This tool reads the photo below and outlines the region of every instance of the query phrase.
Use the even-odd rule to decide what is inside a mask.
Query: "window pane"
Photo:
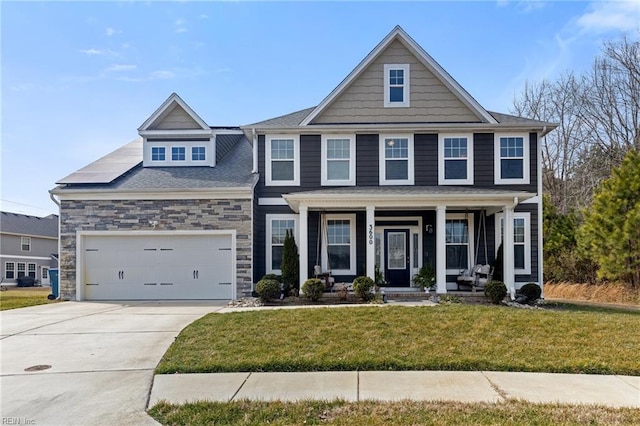
[[[17,266],[17,278],[21,278],[21,277],[25,276],[26,272],[26,264],[24,263],[18,263]]]
[[[349,180],[349,161],[328,161],[327,166],[327,176],[328,180]]]
[[[389,232],[387,235],[387,241],[388,245],[387,249],[388,265],[389,269],[406,269],[406,241],[404,233],[395,233]]]
[[[523,156],[524,139],[521,137],[500,137],[500,143],[501,157],[505,158],[506,157],[518,158],[518,157],[522,158]]]
[[[163,147],[152,147],[152,161],[165,161],[165,148]]]
[[[408,158],[408,139],[404,138],[389,138],[385,140],[385,159],[404,159]]]
[[[404,180],[408,179],[408,160],[386,160],[386,180]]]
[[[186,158],[186,151],[185,147],[172,147],[172,160],[175,161],[184,161]]]
[[[192,147],[192,161],[205,161],[205,147]]]
[[[467,138],[445,138],[444,143],[445,153],[445,158],[467,158]]]
[[[36,264],[31,263],[29,264],[28,265],[28,276],[34,278],[36,278]]]
[[[294,161],[273,161],[271,165],[272,169],[272,177],[271,175],[273,181],[292,181],[294,178]]]
[[[515,218],[514,221],[514,242],[517,243],[524,243],[525,241],[525,222],[524,218]]]
[[[515,160],[507,159],[501,159],[501,178],[506,179],[510,179],[523,178],[523,160],[519,159],[513,159]]]
[[[327,139],[327,159],[350,159],[350,139]]]
[[[294,154],[293,139],[272,139],[271,142],[271,159],[294,159]]]
[[[280,270],[281,268],[282,262],[283,246],[281,245],[279,246],[272,246],[271,269],[274,270]]]
[[[418,234],[412,234],[413,243],[412,258],[412,264],[414,268],[418,268]]]
[[[445,233],[446,243],[461,244],[459,243],[468,244],[468,225],[467,220],[463,219],[451,219],[446,221]]]
[[[350,244],[350,220],[329,220],[327,224],[327,238],[328,244]]]
[[[449,269],[460,269],[460,270],[468,268],[468,260],[467,245],[446,245],[446,268]]]
[[[6,263],[5,266],[5,278],[8,279],[14,279],[15,277],[15,263]]]
[[[330,245],[327,247],[329,268],[333,270],[334,269],[346,269],[346,270],[350,269],[350,245]]]
[[[467,179],[467,164],[466,160],[445,160],[445,179]]]
[[[390,102],[403,102],[404,100],[403,93],[404,95],[404,88],[402,87],[390,87],[389,89],[390,91],[389,96]]]
[[[515,245],[514,248],[514,265],[516,269],[524,269],[525,267],[525,249],[524,245]]]

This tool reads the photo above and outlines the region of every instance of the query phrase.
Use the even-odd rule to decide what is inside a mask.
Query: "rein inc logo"
[[[0,424],[5,425],[36,425],[36,424],[35,420],[24,417],[2,417],[0,423]]]

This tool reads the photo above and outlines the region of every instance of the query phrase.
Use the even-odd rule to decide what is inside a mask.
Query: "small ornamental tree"
[[[292,230],[287,230],[284,241],[281,267],[282,277],[282,281],[284,285],[285,293],[287,295],[290,289],[299,289],[299,259],[298,250]]]
[[[591,207],[586,210],[583,224],[578,235],[578,241],[581,249],[585,251],[598,265],[598,278],[617,280],[630,283],[634,287],[640,286],[640,152],[631,150],[618,168],[613,169],[611,177],[602,182],[594,197]]]

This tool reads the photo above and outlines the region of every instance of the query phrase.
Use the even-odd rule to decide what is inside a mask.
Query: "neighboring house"
[[[45,217],[40,217],[8,212],[0,212],[0,272],[3,285],[13,285],[17,283],[17,279],[24,276],[29,276],[37,280],[43,285],[49,285],[49,269],[57,267],[58,245],[58,216],[52,215]]]
[[[391,288],[408,289],[422,264],[436,267],[438,293],[454,289],[457,273],[478,263],[492,263],[504,233],[504,272],[504,279],[512,294],[523,282],[542,282],[541,138],[557,125],[487,111],[398,26],[317,106],[240,128],[212,128],[207,125],[174,93],[138,130],[142,138],[58,182],[52,193],[61,200],[61,278],[63,298],[87,299],[231,298],[250,294],[254,283],[267,273],[278,273],[286,229],[294,231],[300,254],[300,283],[320,272],[333,274],[337,281],[350,282],[357,274],[374,277],[377,266]]]

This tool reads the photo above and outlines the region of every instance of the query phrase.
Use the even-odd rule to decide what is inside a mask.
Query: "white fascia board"
[[[210,130],[208,125],[201,119],[175,92],[171,94],[155,112],[138,128],[138,131],[145,131],[151,124],[155,122],[166,109],[174,102],[183,108],[191,117],[200,126],[204,129],[208,129]]]
[[[45,236],[34,234],[23,233],[7,232],[0,232],[0,235],[7,235],[25,237],[35,238],[44,239],[56,240],[59,238],[57,237]]]
[[[356,67],[301,123],[300,126],[306,126],[321,113],[378,57],[380,53],[390,45],[395,39],[399,40],[414,53],[421,62],[431,71],[470,108],[473,110],[478,117],[484,119],[488,123],[496,124],[497,122],[494,117],[490,114],[456,81],[419,45],[398,25],[356,66]]]
[[[213,131],[210,129],[178,129],[176,130],[144,130],[139,132],[139,135],[146,138],[153,137],[161,137],[169,139],[179,137],[186,137],[203,136],[210,137],[213,135]]]
[[[61,201],[76,200],[158,200],[203,199],[252,199],[253,195],[253,188],[223,188],[223,189],[197,191],[191,190],[174,191],[134,191],[136,192],[110,191],[105,190],[98,192],[81,191],[67,192],[53,192]]]

